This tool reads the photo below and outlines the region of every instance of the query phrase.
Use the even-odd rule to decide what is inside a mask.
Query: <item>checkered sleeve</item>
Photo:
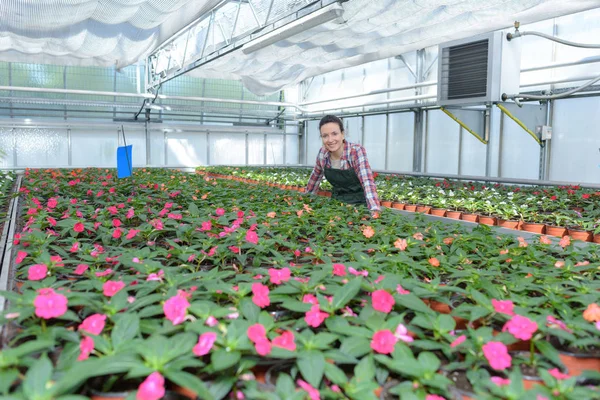
[[[324,175],[324,169],[323,171],[325,160],[325,155],[322,147],[317,156],[316,163],[314,168],[311,174],[306,188],[306,192],[309,193],[316,194],[319,189],[322,180]]]
[[[376,189],[376,187],[373,174],[367,158],[366,151],[363,146],[357,145],[353,147],[351,154],[352,164],[365,192],[365,196],[369,210],[373,211],[380,210],[380,204]]]

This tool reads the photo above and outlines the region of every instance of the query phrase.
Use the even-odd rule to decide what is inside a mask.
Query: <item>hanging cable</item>
[[[143,103],[139,110],[134,116],[134,120],[137,120],[138,117],[141,113],[143,109],[147,107],[148,99],[145,99],[144,98]],[[162,84],[156,88],[156,92],[154,97],[150,104],[154,104],[159,94]]]

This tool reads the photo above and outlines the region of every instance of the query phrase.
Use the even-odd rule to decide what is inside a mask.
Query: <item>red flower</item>
[[[584,199],[589,199],[591,195],[589,194],[583,194],[582,197]]]
[[[394,300],[393,296],[386,291],[382,289],[373,292],[371,297],[372,305],[374,309],[381,312],[388,313],[392,310],[395,304],[395,300]]]
[[[19,264],[20,263],[28,256],[28,253],[24,251],[18,251],[17,256],[15,260],[15,263]]]
[[[295,351],[296,349],[295,339],[294,335],[291,331],[287,331],[272,340],[273,347],[274,346],[286,349],[290,351]]]
[[[395,345],[398,340],[395,336],[391,331],[386,329],[378,331],[373,335],[372,340],[370,345],[372,349],[378,353],[383,354],[391,354],[394,350]]]
[[[434,267],[439,267],[440,263],[438,259],[434,257],[433,257],[428,260],[429,264],[433,266]]]
[[[89,265],[85,264],[79,264],[76,268],[74,272],[74,274],[79,275],[83,275],[83,274],[89,267]]]
[[[47,207],[50,209],[52,209],[56,207],[58,202],[56,198],[51,198],[48,200]]]
[[[262,308],[266,307],[270,305],[269,292],[269,288],[261,283],[252,283],[252,291],[253,295],[252,300],[258,307]]]
[[[64,295],[55,293],[53,289],[49,288],[42,288],[44,289],[39,289],[38,294],[34,300],[35,311],[35,315],[45,319],[49,319],[59,317],[66,313],[68,301]]]
[[[255,231],[248,230],[246,234],[246,241],[253,244],[258,244],[258,240],[259,240],[258,236]]]
[[[78,330],[87,332],[94,335],[100,335],[105,326],[105,323],[107,316],[102,314],[94,314],[89,316],[79,325]]]
[[[73,230],[78,233],[80,233],[84,231],[85,229],[84,224],[80,222],[78,222],[74,224]]]
[[[346,276],[346,272],[345,267],[343,264],[335,263],[337,264],[333,264],[333,275],[336,276]]]
[[[281,283],[289,281],[291,277],[291,273],[289,268],[286,268],[288,267],[280,269],[270,268],[268,271],[270,278],[270,282],[276,285],[280,285]]]
[[[122,281],[111,281],[109,280],[103,284],[103,294],[108,297],[112,297],[122,289],[125,287],[125,283]]]

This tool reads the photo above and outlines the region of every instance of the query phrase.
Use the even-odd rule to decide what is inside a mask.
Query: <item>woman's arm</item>
[[[324,159],[323,150],[322,147],[317,156],[315,166],[311,174],[306,188],[306,192],[316,194],[319,189],[324,174],[323,169],[323,163]]]
[[[367,158],[366,151],[363,146],[360,145],[355,147],[351,153],[352,157],[352,163],[356,173],[365,191],[365,196],[368,208],[372,211],[380,211],[380,204],[376,189],[376,187],[373,174]]]

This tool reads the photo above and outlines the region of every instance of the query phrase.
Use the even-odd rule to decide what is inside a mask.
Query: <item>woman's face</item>
[[[340,129],[340,126],[336,123],[331,122],[323,125],[320,129],[321,136],[322,142],[325,148],[330,152],[336,153],[342,146],[343,148],[344,134]]]

